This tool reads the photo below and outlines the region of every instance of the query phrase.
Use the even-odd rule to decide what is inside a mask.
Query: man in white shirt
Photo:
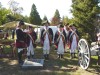
[[[44,22],[43,23],[44,27],[41,31],[41,35],[40,39],[41,37],[41,42],[43,46],[43,50],[44,58],[48,60],[49,58],[50,46],[52,42],[53,38],[53,32],[51,28],[49,28],[49,23],[50,22],[46,21]]]

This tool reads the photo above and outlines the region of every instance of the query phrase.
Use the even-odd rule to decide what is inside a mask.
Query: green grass
[[[54,46],[52,46],[50,53],[50,58],[49,60],[45,60],[43,69],[33,70],[34,69],[25,70],[21,69],[18,65],[17,60],[16,58],[0,58],[0,74],[3,75],[94,75],[99,74],[100,68],[99,70],[100,66],[97,66],[96,64],[97,58],[96,56],[92,56],[91,63],[89,67],[86,71],[80,68],[78,64],[78,59],[76,58],[71,60],[70,58],[70,54],[69,52],[64,54],[64,59],[58,59],[57,57],[57,53],[55,49],[54,51]],[[39,58],[39,59],[43,58],[43,51],[41,47],[39,45],[35,50],[35,54],[34,58]],[[11,50],[12,52],[12,50],[8,45],[5,49],[5,53],[10,53]],[[12,65],[11,66],[11,62],[16,63]]]

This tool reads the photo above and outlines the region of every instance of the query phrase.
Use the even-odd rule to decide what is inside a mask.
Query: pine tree
[[[35,4],[33,4],[31,9],[30,18],[30,23],[37,25],[41,25],[41,19],[39,14],[36,8]]]
[[[51,24],[54,25],[58,25],[60,21],[61,17],[60,19],[60,14],[58,10],[56,9],[54,16],[51,21]]]
[[[48,21],[49,22],[46,15],[43,17],[42,24],[44,21]]]
[[[43,21],[48,20],[46,15],[45,17],[44,15],[43,20]]]

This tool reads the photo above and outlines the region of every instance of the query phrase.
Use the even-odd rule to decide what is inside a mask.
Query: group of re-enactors
[[[54,39],[54,45],[55,45],[58,56],[59,59],[63,59],[64,57],[63,58],[65,51],[66,53],[66,49],[65,49],[66,47],[70,49],[70,57],[71,59],[76,57],[75,54],[76,51],[79,38],[79,35],[77,30],[74,25],[69,25],[69,23],[68,23],[65,25],[62,24],[64,23],[59,23],[58,27],[57,25],[58,28],[55,34],[53,34],[53,30],[48,26],[50,25],[48,21],[44,21],[42,24],[44,25],[42,29],[41,30],[40,41],[42,45],[43,49],[43,55],[45,60],[49,60],[50,48],[52,44],[52,43]],[[17,26],[16,31],[16,38],[17,36],[16,42],[16,46],[18,50],[18,60],[19,64],[22,64],[23,62],[22,57],[23,51],[25,48],[26,46],[27,48],[27,57],[29,60],[31,56],[33,59],[34,55],[34,44],[37,38],[37,35],[33,28],[30,25],[26,30],[22,30],[24,25],[24,22],[22,21],[20,21]]]

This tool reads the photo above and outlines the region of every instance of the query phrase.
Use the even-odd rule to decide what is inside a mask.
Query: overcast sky
[[[25,15],[29,16],[30,14],[31,9],[33,2],[36,6],[37,10],[38,11],[41,18],[45,17],[43,16],[46,15],[49,20],[53,17],[54,14],[56,9],[58,9],[60,13],[61,18],[63,16],[68,16],[70,19],[72,16],[72,14],[70,12],[72,1],[70,0],[14,0],[18,2],[20,7],[23,7],[24,10],[22,14]],[[8,6],[9,8],[8,3],[10,0],[0,0],[0,1],[3,6],[4,7],[8,8]]]

